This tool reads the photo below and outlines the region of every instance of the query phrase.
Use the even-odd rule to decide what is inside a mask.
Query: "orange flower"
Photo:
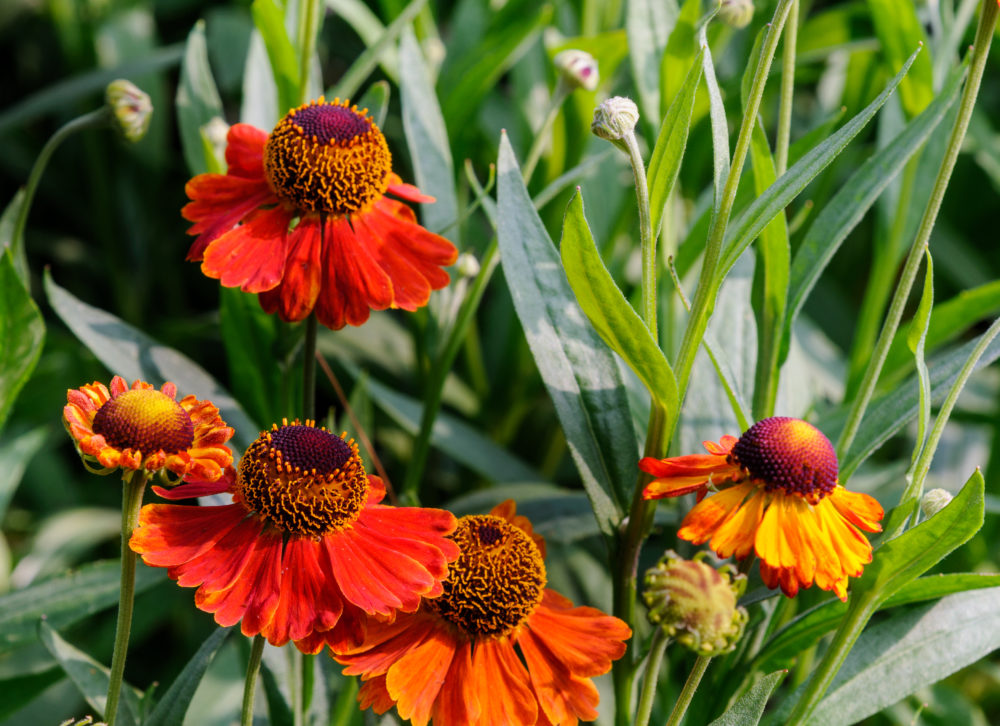
[[[391,156],[384,137],[372,119],[345,100],[326,104],[322,98],[289,112],[270,134],[243,123],[230,127],[227,140],[227,174],[200,174],[189,181],[185,190],[192,201],[181,210],[184,217],[194,223],[188,233],[198,236],[188,253],[189,260],[202,262],[203,273],[227,286],[258,294],[263,308],[287,321],[299,321],[315,310],[320,322],[332,329],[365,323],[372,309],[399,308],[412,311],[428,303],[431,290],[447,286],[450,276],[441,268],[454,262],[458,252],[448,240],[421,227],[410,208],[384,195],[388,193],[411,202],[434,202],[412,185],[405,184],[391,171]]]
[[[453,536],[461,551],[438,599],[428,600],[413,615],[401,615],[392,623],[371,623],[363,645],[334,655],[349,675],[361,675],[364,682],[359,695],[360,704],[382,714],[395,704],[400,717],[422,726],[432,718],[435,726],[496,726],[502,724],[568,726],[597,718],[598,693],[590,678],[609,671],[612,661],[622,656],[631,631],[624,622],[590,607],[573,607],[569,600],[545,587],[544,542],[525,517],[516,515],[514,502],[507,500],[485,515],[462,517]]]
[[[153,489],[162,497],[174,500],[228,492],[234,497],[232,504],[202,507],[156,504],[144,506],[129,546],[150,566],[168,567],[168,575],[184,587],[199,587],[194,596],[197,607],[213,614],[218,625],[229,626],[242,620],[242,632],[248,636],[262,634],[277,647],[291,640],[304,652],[318,653],[326,641],[344,648],[362,641],[366,615],[390,621],[397,610],[415,612],[423,598],[441,594],[448,561],[458,556],[457,546],[446,537],[457,525],[454,516],[443,510],[389,507],[379,504],[386,492],[380,478],[366,475],[355,442],[298,420],[264,431],[242,457],[237,473],[230,467],[218,483],[193,482],[171,490]]]
[[[63,420],[86,466],[101,465],[106,473],[121,468],[129,478],[140,468],[150,473],[169,471],[180,477],[192,477],[207,481],[216,481],[232,460],[232,453],[225,444],[234,434],[233,429],[226,426],[214,405],[190,395],[178,401],[176,386],[168,381],[158,392],[150,383],[135,381],[130,388],[123,378],[114,375],[109,389],[99,382],[68,390]]]
[[[846,600],[848,577],[858,577],[871,559],[872,547],[859,528],[869,532],[881,532],[882,506],[871,496],[846,490],[838,484],[838,462],[830,441],[813,425],[795,418],[773,417],[759,421],[739,438],[724,436],[719,443],[703,442],[710,454],[681,456],[659,460],[647,457],[641,460],[638,468],[656,478],[642,492],[647,500],[698,492],[698,503],[685,517],[677,536],[697,544],[707,543],[721,557],[745,558],[756,551],[763,581],[771,588],[779,586],[788,597],[815,583],[823,590],[832,590],[842,600]]]

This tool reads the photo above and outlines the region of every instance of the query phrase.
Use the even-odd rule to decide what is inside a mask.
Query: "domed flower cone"
[[[449,275],[442,267],[454,264],[458,252],[448,240],[421,227],[411,209],[388,195],[410,202],[434,202],[391,171],[391,156],[383,134],[366,112],[337,99],[327,104],[322,98],[288,112],[270,134],[243,123],[230,127],[226,152],[227,174],[200,174],[189,181],[185,189],[191,201],[181,212],[193,224],[188,233],[198,236],[188,252],[188,260],[200,261],[203,273],[227,286],[258,294],[263,308],[287,321],[300,321],[314,311],[321,323],[333,329],[365,323],[371,311],[397,308],[412,311],[428,303],[431,291],[448,285]]]
[[[848,577],[858,577],[872,557],[872,547],[860,530],[879,533],[884,512],[880,504],[868,494],[850,492],[838,483],[838,462],[830,441],[813,425],[795,418],[773,417],[759,421],[739,438],[725,436],[718,442],[703,442],[709,453],[659,459],[642,458],[638,468],[655,477],[642,493],[648,500],[697,492],[699,502],[685,517],[677,536],[697,544],[707,543],[721,557],[745,558],[754,552],[760,558],[761,577],[769,588],[779,587],[790,597],[815,583],[823,590],[831,590],[842,600],[846,600]]]
[[[590,607],[573,607],[570,601],[545,587],[544,544],[525,517],[516,515],[514,503],[507,500],[485,515],[461,517],[453,538],[462,553],[452,565],[441,597],[425,601],[415,614],[399,615],[393,623],[370,623],[365,642],[357,648],[333,651],[336,660],[346,666],[345,674],[362,676],[364,683],[358,696],[362,706],[383,713],[395,705],[400,717],[422,726],[432,719],[435,726],[492,726],[501,724],[570,726],[596,718],[599,696],[590,678],[610,671],[612,661],[622,656],[631,631],[624,622]]]
[[[397,611],[414,612],[424,598],[441,594],[448,562],[458,556],[458,547],[447,537],[457,525],[452,514],[434,509],[392,507],[379,504],[386,492],[380,479],[366,474],[355,443],[313,425],[312,421],[285,423],[261,434],[242,457],[237,472],[230,468],[218,483],[194,482],[170,490],[154,489],[161,497],[177,500],[227,492],[233,495],[232,504],[202,507],[155,503],[144,507],[130,545],[148,565],[168,568],[168,575],[184,587],[198,587],[194,603],[224,627],[240,622],[245,636],[263,635],[276,647],[292,641],[304,652],[318,653],[326,642],[346,648],[363,640],[367,618],[391,620]]]

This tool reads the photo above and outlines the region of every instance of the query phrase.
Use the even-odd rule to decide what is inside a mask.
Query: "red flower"
[[[400,717],[422,726],[432,718],[435,726],[497,726],[501,724],[568,726],[597,717],[598,693],[590,678],[609,671],[612,661],[622,656],[630,630],[624,622],[590,607],[573,607],[570,601],[545,587],[544,544],[525,517],[516,515],[514,503],[508,500],[486,515],[462,517],[453,536],[462,553],[452,566],[441,597],[425,601],[417,613],[398,616],[393,623],[370,623],[365,643],[354,649],[335,651],[334,659],[347,666],[344,674],[361,675],[365,682],[358,696],[362,706],[383,713],[395,705]]]
[[[299,321],[315,310],[320,322],[333,329],[365,323],[371,309],[399,308],[412,311],[428,303],[431,290],[447,286],[450,276],[441,268],[454,262],[458,252],[448,240],[419,226],[411,208],[385,196],[386,192],[411,202],[434,202],[391,171],[391,157],[385,139],[373,120],[348,102],[327,104],[322,98],[289,112],[269,135],[247,124],[236,124],[229,129],[226,154],[228,174],[200,174],[189,181],[185,190],[192,201],[181,210],[184,217],[193,223],[188,233],[198,236],[187,255],[190,261],[202,261],[202,272],[227,287],[240,287],[244,292],[258,293],[263,308],[287,321]]]
[[[446,537],[457,525],[454,516],[443,510],[389,507],[379,504],[386,492],[380,479],[366,475],[355,443],[311,424],[285,423],[261,434],[245,453],[235,473],[231,467],[219,483],[189,483],[171,490],[153,489],[165,499],[182,499],[226,492],[233,494],[233,504],[203,507],[154,504],[144,506],[129,546],[150,566],[168,567],[168,575],[182,586],[199,588],[194,596],[197,607],[214,614],[216,622],[226,627],[242,620],[242,632],[249,637],[260,633],[278,647],[292,640],[303,651],[317,653],[326,641],[344,648],[362,641],[366,616],[390,621],[397,610],[415,612],[423,598],[441,594],[448,561],[459,555],[456,545]]]
[[[176,386],[168,381],[157,391],[151,384],[136,380],[131,387],[119,376],[114,376],[109,388],[98,382],[67,391],[67,402],[63,414],[64,423],[86,465],[98,464],[105,472],[121,468],[127,476],[141,469],[149,473],[169,471],[179,477],[192,477],[207,481],[216,481],[232,460],[232,452],[225,444],[234,434],[233,429],[226,426],[214,404],[189,395],[178,401]]]
[[[823,590],[833,590],[839,598],[846,601],[848,578],[860,576],[872,556],[871,544],[859,530],[881,532],[882,506],[867,494],[851,492],[838,484],[838,460],[828,439],[809,423],[795,418],[773,417],[759,421],[739,438],[724,436],[719,443],[703,442],[710,454],[681,456],[659,460],[648,457],[641,460],[638,468],[655,477],[642,494],[648,499],[678,496],[695,491],[699,502],[685,517],[677,536],[697,544],[707,543],[721,557],[745,558],[754,552],[761,558],[760,572],[767,587],[779,587],[790,597],[815,583]]]

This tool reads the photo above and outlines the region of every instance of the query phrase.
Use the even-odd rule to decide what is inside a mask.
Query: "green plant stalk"
[[[849,353],[845,400],[854,398],[862,381],[870,354],[876,340],[893,284],[902,251],[903,237],[905,233],[907,213],[919,168],[920,154],[915,154],[904,167],[899,198],[886,242],[874,248],[869,280],[862,301],[854,337]]]
[[[298,47],[300,51],[299,82],[299,103],[305,103],[307,99],[311,61],[315,51],[317,34],[318,34],[320,0],[299,0],[298,15]]]
[[[247,667],[241,714],[241,726],[253,726],[253,715],[255,694],[265,640],[263,636],[258,634],[253,638],[251,651]]]
[[[952,411],[967,381],[975,370],[976,364],[988,347],[1000,332],[1000,318],[997,318],[983,335],[959,373],[954,384],[940,408],[934,424],[915,464],[913,478],[900,499],[900,505],[918,501],[922,495],[925,481],[936,449]],[[894,533],[887,533],[886,537],[891,537]]]
[[[659,673],[664,653],[669,641],[669,637],[661,627],[656,627],[650,646],[647,664],[638,704],[635,726],[648,726],[653,704]]]
[[[685,683],[672,712],[666,722],[666,726],[677,726],[681,722],[706,670],[712,658],[711,656],[699,656],[696,661]]]
[[[641,308],[642,319],[654,340],[658,340],[657,327],[657,302],[656,269],[657,247],[652,228],[649,200],[648,184],[644,164],[634,132],[629,131],[622,139],[626,146],[633,172],[639,218],[641,262]]]
[[[560,77],[552,96],[547,114],[541,126],[535,135],[522,169],[522,176],[526,186],[529,182],[545,148],[552,127],[564,102],[573,89]]]
[[[697,351],[702,341],[722,282],[717,273],[727,226],[735,201],[736,194],[766,82],[789,7],[794,0],[779,0],[764,43],[748,96],[746,108],[718,212],[713,216],[697,290],[674,369],[678,382],[678,410],[668,412],[660,411],[653,406],[644,455],[662,459],[675,431]],[[641,493],[646,481],[646,474],[640,474],[618,553],[618,576],[615,580],[614,605],[615,615],[630,624],[634,625],[638,558],[642,543],[652,523],[655,501],[644,500]],[[628,717],[634,666],[630,648],[620,665],[613,670],[616,698],[616,726],[627,726],[631,723]]]
[[[795,73],[799,8],[799,0],[793,0],[789,9],[787,21],[788,31],[784,35],[780,96],[775,148],[775,169],[777,177],[783,176],[787,168]]]
[[[905,305],[919,269],[924,254],[928,247],[931,233],[973,113],[1000,7],[991,0],[983,0],[979,21],[973,47],[970,68],[951,135],[924,214],[922,218],[913,244],[908,255],[880,334],[857,395],[852,404],[846,424],[837,445],[838,456],[842,457],[848,452],[872,397],[890,345],[899,325]]]
[[[140,470],[132,477],[123,482],[121,522],[121,571],[119,604],[117,616],[116,629],[105,710],[105,720],[109,726],[114,726],[116,721],[132,622],[134,603],[137,555],[129,546],[129,541],[134,530],[137,526],[144,492],[148,477],[144,470]]]
[[[16,218],[11,239],[12,249],[15,259],[23,258],[23,236],[31,206],[39,182],[52,155],[65,139],[80,130],[109,125],[112,120],[112,115],[107,107],[102,107],[78,117],[68,122],[61,127],[49,138],[36,159],[24,188],[24,198]]]

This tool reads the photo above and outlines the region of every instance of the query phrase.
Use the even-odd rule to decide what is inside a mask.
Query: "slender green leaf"
[[[498,239],[505,276],[530,347],[556,409],[571,452],[603,533],[610,537],[622,518],[623,502],[629,501],[636,474],[635,464],[639,451],[629,413],[624,385],[615,358],[585,320],[562,269],[558,254],[532,205],[507,136],[502,133],[498,166]]]
[[[625,24],[628,40],[630,61],[642,115],[651,122],[659,117],[661,109],[660,94],[660,69],[662,56],[680,11],[676,0],[630,0],[627,5]]]
[[[954,550],[969,540],[982,526],[984,519],[984,479],[977,469],[953,500],[935,515],[878,547],[871,562],[853,588],[852,595],[857,603],[864,593],[875,592],[882,598],[886,598],[898,591],[905,584],[917,578]]]
[[[106,561],[87,564],[74,571],[7,594],[0,597],[0,654],[37,639],[36,625],[43,616],[53,628],[63,628],[91,614],[113,606],[117,603],[120,584],[120,564],[116,561]],[[165,570],[141,567],[136,572],[136,594],[166,580]]]
[[[1,249],[0,254],[0,430],[3,426],[19,393],[31,375],[39,359],[45,338],[45,328],[42,316],[16,270],[11,249]]]
[[[851,448],[841,462],[841,480],[845,482],[864,460],[917,416],[919,401],[916,380],[895,387],[892,391],[880,397],[869,406]],[[941,400],[955,383],[962,368],[974,350],[981,336],[931,361],[928,366],[930,376],[932,400]],[[834,439],[843,427],[845,416],[844,411],[839,411],[836,416],[825,419],[821,427]],[[975,366],[977,370],[990,364],[1000,356],[1000,338],[991,343]]]
[[[109,681],[109,669],[63,639],[49,623],[43,620],[38,623],[38,632],[41,640],[75,685],[88,704],[106,717],[105,711]],[[123,683],[119,703],[116,723],[122,726],[134,726],[139,723],[141,693],[127,683]]]
[[[396,19],[406,18],[392,34],[387,33],[387,28],[363,0],[326,0],[327,7],[334,12],[338,19],[347,23],[361,39],[366,49],[355,61],[338,83],[331,95],[336,96],[351,97],[374,69],[368,67],[372,61],[380,65],[382,71],[388,79],[394,83],[398,82],[399,59],[395,41],[403,27],[414,19],[408,13],[410,5]],[[368,53],[377,47],[377,52]]]
[[[280,118],[288,109],[279,110],[278,90],[271,68],[265,43],[260,32],[254,28],[251,34],[244,67],[242,87],[242,101],[240,111],[240,120],[262,129],[272,129]]]
[[[25,191],[22,187],[15,194],[0,216],[0,255],[9,247],[13,256],[14,266],[21,283],[26,289],[29,285],[29,272],[24,244],[23,235],[18,239],[14,239],[16,220],[22,209],[25,199]]]
[[[660,118],[673,102],[674,97],[678,94],[692,61],[698,50],[697,31],[702,15],[702,0],[686,0],[680,5],[679,12],[675,13],[664,50],[661,54],[659,69],[659,105],[653,112],[651,119]]]
[[[386,67],[387,49],[392,47],[397,39],[417,16],[426,4],[428,0],[412,0],[387,28],[382,29],[381,24],[375,18],[375,25],[379,30],[378,35],[366,42],[366,49],[358,56],[333,89],[330,95],[342,98],[352,98],[380,62]],[[400,70],[399,84],[406,84],[406,57],[391,63],[392,73],[387,72],[391,79],[396,80],[396,70]],[[350,0],[328,0],[331,5],[354,6]],[[351,8],[355,14],[369,12],[362,4],[364,11],[357,7]],[[418,72],[426,73],[421,57],[421,66]],[[434,85],[428,81],[428,86]]]
[[[925,356],[926,337],[934,301],[933,282],[933,264],[930,250],[925,249],[926,265],[925,280],[920,302],[907,337],[907,344],[914,355],[919,386],[916,446],[915,445],[911,461],[915,464],[925,443],[931,414],[930,381]]]
[[[202,128],[213,119],[223,115],[222,105],[209,63],[204,20],[198,20],[188,36],[176,97],[176,110],[181,143],[188,169],[193,175],[215,170],[220,161],[213,158],[206,158],[205,147],[202,141]]]
[[[1000,310],[1000,279],[962,292],[954,297],[935,306],[932,313],[926,335],[926,347],[932,350],[965,334],[977,323],[985,318],[996,317]],[[898,331],[889,349],[884,367],[884,376],[889,376],[906,368],[911,362],[911,356],[907,344],[912,326],[912,322],[907,322]]]
[[[235,288],[220,287],[220,330],[229,370],[229,380],[233,382],[234,392],[238,400],[243,402],[252,418],[258,422],[278,421],[284,413],[279,398],[284,377],[282,368],[275,364],[278,347],[278,323],[274,316],[268,315],[261,309],[254,296],[248,295]]]
[[[876,99],[835,133],[806,154],[749,206],[728,229],[721,270],[723,274],[729,270],[749,244],[759,235],[761,230],[783,209],[830,163],[865,126],[886,101],[904,77],[916,57],[915,52],[899,72]]]
[[[66,677],[60,668],[52,668],[42,672],[20,676],[0,681],[0,719],[5,721],[37,698],[52,685]]]
[[[160,699],[150,715],[143,722],[143,726],[174,726],[182,723],[195,692],[211,662],[231,631],[231,628],[218,628],[208,637]]]
[[[12,498],[30,461],[44,445],[48,437],[48,427],[39,427],[22,433],[15,437],[7,437],[0,445],[0,521],[2,521]]]
[[[810,717],[810,726],[834,726],[857,722],[880,711],[906,696],[942,679],[985,656],[1000,646],[1000,587],[948,595],[935,604],[901,613],[888,621],[875,624],[865,631],[855,644],[827,694]]]
[[[754,660],[754,667],[767,670],[789,663],[801,652],[818,642],[821,637],[836,628],[847,610],[847,604],[835,598],[830,598],[800,615],[777,631]],[[902,587],[881,605],[880,610],[936,599],[955,593],[1000,586],[1000,576],[974,573],[931,575],[913,580]]]
[[[713,178],[715,194],[713,207],[717,211],[722,202],[723,192],[730,170],[730,153],[728,123],[720,89],[716,76],[710,49],[707,40],[705,27],[703,24],[698,33],[702,49],[702,65],[709,98],[709,114],[712,133],[713,153]]]
[[[605,266],[591,234],[584,212],[582,197],[579,190],[571,200],[564,217],[562,239],[560,247],[563,266],[578,303],[604,342],[628,364],[644,384],[655,402],[665,411],[676,411],[678,399],[675,377],[665,357],[641,319],[622,294]]]
[[[659,236],[665,207],[678,175],[687,142],[694,103],[695,92],[702,76],[702,50],[695,57],[682,87],[675,97],[662,121],[655,145],[650,158],[648,174],[648,185],[651,220],[654,238]]]
[[[416,38],[411,28],[407,26],[402,35],[400,46],[400,87],[404,130],[413,164],[417,184],[423,192],[436,198],[436,203],[422,206],[421,215],[426,226],[435,231],[443,230],[454,223],[458,215],[458,205],[455,188],[454,171],[446,124],[437,101],[437,97]]]
[[[130,382],[140,379],[157,385],[168,380],[176,384],[180,395],[194,394],[203,400],[207,399],[219,408],[224,421],[236,431],[234,440],[244,448],[255,439],[259,430],[231,395],[199,365],[176,350],[165,346],[111,314],[82,302],[53,281],[46,270],[44,284],[49,303],[66,325],[109,370]]]
[[[299,76],[298,59],[292,42],[287,35],[283,10],[274,0],[253,0],[251,11],[254,23],[264,42],[277,91],[278,113],[282,114],[299,105]]]
[[[913,52],[927,43],[914,3],[901,3],[896,0],[867,0],[876,34],[882,46],[882,54],[886,67],[890,69],[898,67]],[[913,117],[922,111],[934,97],[932,60],[928,50],[917,59],[911,73],[900,85],[900,99],[908,116]]]
[[[866,160],[825,206],[807,232],[795,255],[791,270],[790,292],[783,335],[781,361],[786,360],[790,342],[791,330],[805,300],[843,241],[908,161],[920,148],[940,123],[959,95],[967,66],[963,66],[961,70],[954,72],[933,103],[917,118],[910,122],[894,140]],[[899,354],[906,355],[905,350],[900,350]]]
[[[387,81],[382,80],[374,83],[368,87],[363,95],[359,98],[358,103],[359,108],[367,108],[378,126],[382,127],[384,125],[388,111],[391,93],[391,87]]]
[[[759,722],[770,696],[788,672],[781,670],[767,675],[759,680],[745,693],[738,699],[734,705],[721,716],[711,722],[708,726],[755,726]]]

